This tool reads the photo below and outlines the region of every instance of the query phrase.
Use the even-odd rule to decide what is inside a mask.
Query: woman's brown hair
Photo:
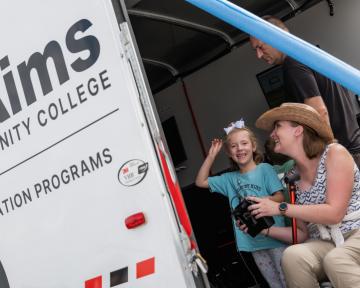
[[[310,159],[312,159],[322,154],[325,149],[326,145],[327,144],[325,140],[318,135],[316,131],[309,127],[305,125],[292,121],[290,121],[291,125],[294,127],[301,125],[303,128],[303,148],[307,157]]]

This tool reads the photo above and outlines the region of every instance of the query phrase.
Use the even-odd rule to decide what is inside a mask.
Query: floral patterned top
[[[327,155],[330,145],[328,145],[325,150],[321,156],[319,164],[317,170],[317,174],[313,185],[306,191],[301,190],[296,184],[296,204],[304,205],[321,204],[326,202],[326,185],[327,173],[325,164]],[[346,214],[349,214],[355,211],[360,211],[360,173],[358,168],[356,164],[354,164],[354,184],[352,193],[351,197]],[[342,233],[343,234],[352,230],[360,228],[360,219],[354,219],[356,220],[343,221],[339,227]],[[320,234],[316,224],[312,223],[307,223],[309,233],[309,237],[313,239],[320,239]],[[295,166],[290,173],[294,173],[296,168]],[[330,233],[330,228],[324,225],[327,229]]]

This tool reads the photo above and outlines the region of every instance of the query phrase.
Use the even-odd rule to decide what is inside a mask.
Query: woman
[[[352,157],[346,149],[335,141],[330,127],[322,120],[320,115],[311,107],[305,104],[291,103],[285,103],[281,106],[265,112],[256,122],[257,127],[265,130],[272,131],[271,136],[276,143],[274,151],[288,156],[295,160],[296,164],[291,172],[300,174],[300,180],[296,182],[296,204],[277,203],[265,198],[247,197],[256,203],[248,208],[256,218],[266,216],[283,215],[296,218],[298,225],[298,240],[304,243],[291,246],[285,250],[282,260],[282,266],[288,287],[319,287],[319,282],[328,278],[335,287],[360,287],[360,173]],[[290,227],[272,227],[263,233],[276,239],[291,243],[292,234]]]

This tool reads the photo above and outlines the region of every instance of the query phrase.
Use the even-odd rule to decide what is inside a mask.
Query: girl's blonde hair
[[[257,147],[253,153],[253,159],[256,164],[263,162],[263,155],[259,149],[257,143],[258,142],[256,137],[254,133],[247,127],[242,127],[244,128],[233,128],[233,130],[226,135],[224,141],[226,151],[229,152],[229,151],[228,147],[229,143],[228,141],[231,135],[237,132],[244,131],[248,133],[250,141],[253,147]],[[239,168],[238,164],[232,159],[230,157],[231,170],[238,170]]]

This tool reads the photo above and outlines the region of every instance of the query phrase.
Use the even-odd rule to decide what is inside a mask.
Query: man
[[[360,168],[360,129],[356,117],[356,113],[354,109],[354,104],[358,105],[355,100],[355,96],[352,92],[301,63],[284,54],[280,51],[253,37],[250,37],[250,43],[252,47],[256,52],[257,58],[263,60],[271,65],[282,65],[284,76],[284,84],[287,95],[294,98],[298,102],[308,104],[318,111],[324,120],[329,123],[338,142],[347,148],[352,155],[358,167]],[[290,31],[281,20],[272,16],[265,16],[263,19],[288,32]]]

